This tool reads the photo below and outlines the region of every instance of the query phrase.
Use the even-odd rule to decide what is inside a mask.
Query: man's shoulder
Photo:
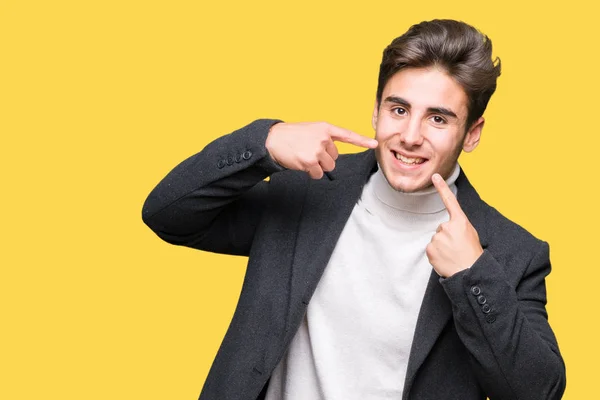
[[[537,237],[527,229],[519,223],[505,215],[496,208],[481,200],[486,211],[486,247],[499,257],[510,259],[530,259],[541,249],[543,245],[548,245],[545,241]]]
[[[535,236],[528,230],[517,222],[509,218],[503,214],[496,208],[488,205],[489,208],[490,218],[497,222],[498,230],[500,232],[505,232],[509,233],[513,236],[513,240],[525,241],[529,243],[538,243],[542,240]]]
[[[495,207],[483,200],[464,176],[461,177],[462,191],[466,198],[464,202],[467,208],[466,210],[467,215],[480,234],[483,234],[485,240],[489,245],[501,251],[515,252],[520,250],[530,252],[532,248],[539,248],[544,241],[537,237],[518,222],[510,218],[505,215]]]

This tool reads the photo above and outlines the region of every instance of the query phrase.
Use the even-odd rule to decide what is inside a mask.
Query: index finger
[[[447,184],[443,178],[436,172],[432,177],[432,181],[449,213],[451,220],[453,217],[464,216],[464,213],[458,202],[456,197]]]
[[[331,125],[329,130],[330,136],[333,140],[353,144],[361,147],[370,148],[375,148],[378,144],[377,140],[360,135],[354,132],[334,125]]]

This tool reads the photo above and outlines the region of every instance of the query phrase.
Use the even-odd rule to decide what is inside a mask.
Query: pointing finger
[[[449,213],[451,219],[460,216],[464,216],[464,213],[457,200],[454,194],[449,187],[445,181],[440,175],[436,173],[432,177],[432,181]]]
[[[329,133],[331,138],[334,140],[352,144],[362,147],[369,148],[375,148],[378,144],[377,140],[360,135],[354,132],[334,125],[330,125]]]

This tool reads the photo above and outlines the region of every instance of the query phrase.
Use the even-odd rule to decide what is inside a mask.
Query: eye
[[[392,110],[393,113],[397,115],[402,115],[402,116],[407,114],[407,110],[401,107],[394,107]]]
[[[442,117],[438,115],[436,115],[432,117],[433,122],[437,124],[445,124],[446,122],[446,120]]]

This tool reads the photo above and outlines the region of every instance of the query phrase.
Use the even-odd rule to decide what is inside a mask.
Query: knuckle
[[[425,251],[427,256],[430,258],[433,256],[434,251],[434,247],[432,243],[429,243],[426,247]]]
[[[313,168],[317,166],[318,166],[318,161],[316,159],[312,158],[308,160],[305,163],[308,168]]]
[[[315,166],[315,161],[310,159],[311,158],[301,158],[299,161],[300,165],[302,166],[304,170],[309,170],[313,167]]]

